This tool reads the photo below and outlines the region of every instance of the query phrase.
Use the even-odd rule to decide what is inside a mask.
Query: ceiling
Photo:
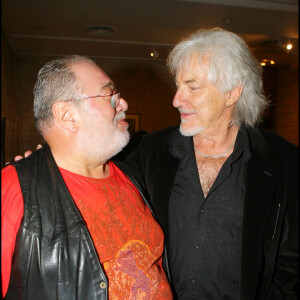
[[[2,0],[2,31],[13,53],[17,55],[48,55],[53,56],[71,54],[80,54],[95,57],[109,57],[129,59],[152,59],[149,54],[154,47],[159,53],[158,59],[165,59],[171,49],[179,40],[198,28],[205,28],[217,26],[233,31],[244,38],[259,59],[266,58],[274,59],[278,65],[291,64],[298,64],[298,0],[150,0],[25,0]],[[102,30],[95,32],[85,30],[91,26],[105,26],[112,27],[115,31],[108,33]],[[289,40],[295,43],[294,49],[287,54],[280,46]]]

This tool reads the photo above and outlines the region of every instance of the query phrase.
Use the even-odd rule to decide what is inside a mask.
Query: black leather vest
[[[107,299],[107,293],[108,282],[99,261],[98,256],[87,228],[66,186],[52,155],[50,148],[47,146],[35,152],[27,158],[15,163],[24,200],[24,215],[16,239],[9,285],[5,299],[51,300],[56,299],[72,300],[79,299],[89,300],[96,299]],[[123,164],[117,164],[120,168]]]

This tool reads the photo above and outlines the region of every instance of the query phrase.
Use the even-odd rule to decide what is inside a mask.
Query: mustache
[[[121,111],[115,116],[114,121],[114,123],[118,122],[119,120],[124,119],[126,118],[126,114],[122,111]]]

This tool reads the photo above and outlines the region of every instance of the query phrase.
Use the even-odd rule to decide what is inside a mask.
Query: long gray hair
[[[250,51],[244,40],[234,33],[218,28],[200,29],[176,45],[169,55],[168,60],[168,65],[174,76],[179,72],[188,67],[190,59],[196,53],[199,63],[197,67],[201,68],[202,58],[204,54],[209,54],[208,81],[213,84],[216,84],[220,91],[224,93],[228,92],[241,83],[243,84],[243,91],[234,108],[231,124],[239,125],[244,121],[246,125],[253,126],[259,122],[268,102],[263,94],[262,69],[259,63]]]
[[[93,63],[95,62],[85,56],[71,55],[73,56],[68,56],[55,60],[49,62],[40,69],[36,83],[33,90],[34,96],[34,114],[36,127],[41,134],[44,128],[53,126],[53,120],[52,107],[55,102],[71,99],[70,100],[81,96],[81,92],[78,85],[76,76],[71,67],[74,63],[81,61],[87,61]]]

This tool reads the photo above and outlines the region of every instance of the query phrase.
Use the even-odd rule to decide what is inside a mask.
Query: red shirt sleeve
[[[1,247],[1,258],[2,292],[3,298],[7,291],[10,277],[12,258],[14,250],[16,236],[23,216],[24,207],[23,198],[16,170],[14,166],[10,165],[1,170],[1,182],[2,186],[1,191],[1,203],[2,207],[1,212],[1,234],[2,238]]]

